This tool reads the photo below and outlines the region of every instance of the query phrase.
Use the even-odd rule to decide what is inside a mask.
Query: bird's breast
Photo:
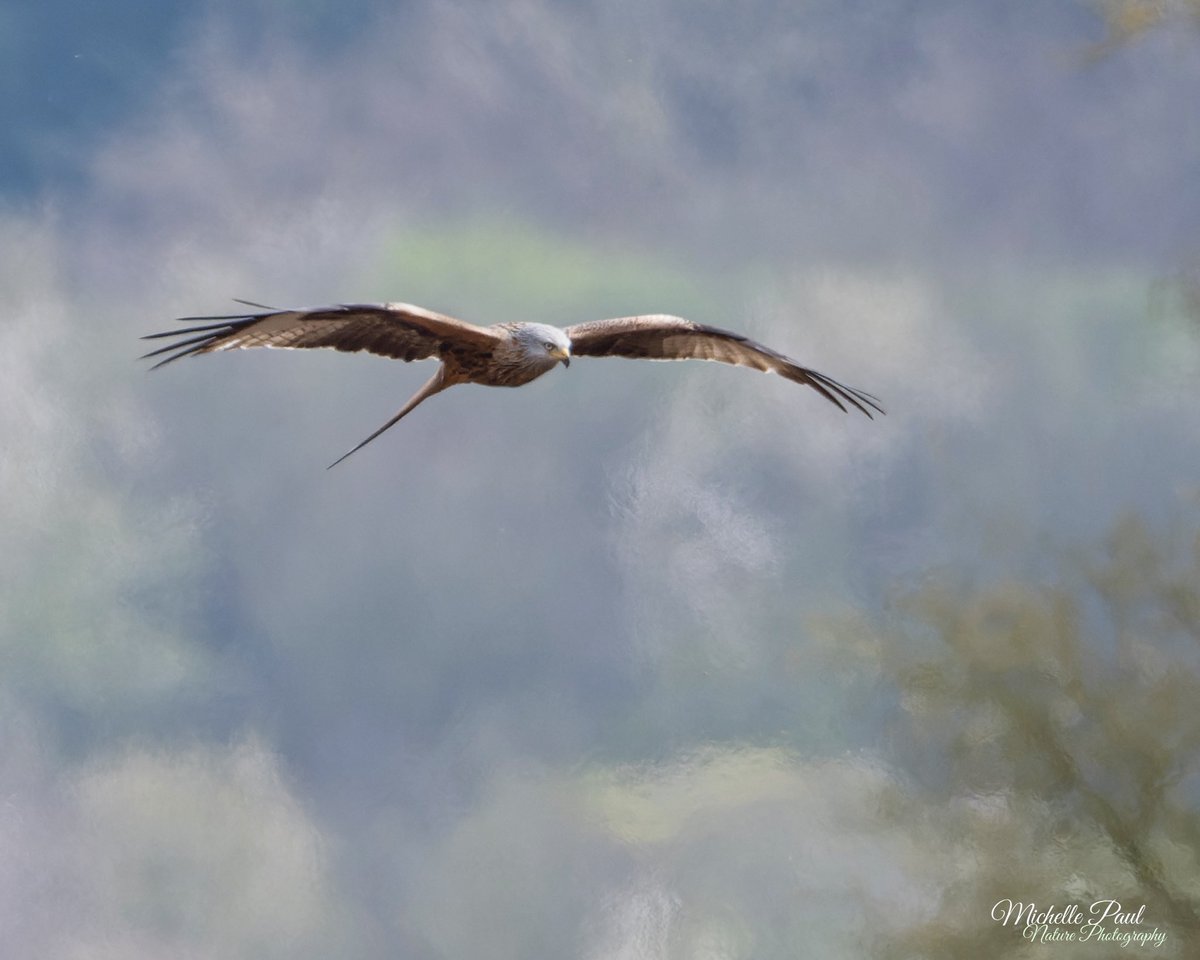
[[[525,384],[544,374],[557,363],[551,356],[531,356],[515,344],[505,343],[499,345],[485,356],[481,354],[461,358],[444,357],[444,362],[456,368],[454,372],[464,380],[489,386],[517,387]]]
[[[546,373],[551,367],[536,367],[516,365],[510,366],[494,365],[481,372],[473,381],[487,386],[508,387],[518,387],[526,384]]]

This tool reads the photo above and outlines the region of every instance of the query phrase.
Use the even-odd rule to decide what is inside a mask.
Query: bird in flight
[[[148,335],[142,339],[176,338],[171,343],[145,354],[142,359],[168,354],[150,369],[190,356],[226,350],[259,347],[293,349],[330,348],[346,352],[366,352],[405,361],[437,358],[442,365],[390,420],[339,459],[334,466],[378,437],[429,397],[461,382],[513,388],[530,382],[562,363],[565,368],[574,357],[618,357],[664,361],[694,359],[721,362],[773,373],[812,388],[845,412],[849,404],[871,419],[872,411],[884,413],[877,397],[838,382],[740,334],[669,315],[645,315],[593,321],[561,328],[533,322],[505,323],[483,327],[405,303],[342,305],[306,310],[277,310],[238,300],[265,312],[180,318],[188,327]]]

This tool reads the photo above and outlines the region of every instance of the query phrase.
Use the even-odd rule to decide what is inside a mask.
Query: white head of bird
[[[513,337],[520,345],[526,359],[548,370],[561,361],[564,366],[569,366],[571,354],[571,342],[565,332],[557,327],[538,323],[521,323],[513,332]]]

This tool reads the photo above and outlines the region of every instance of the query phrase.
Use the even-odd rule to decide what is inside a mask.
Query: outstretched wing
[[[144,355],[143,359],[169,353],[154,368],[184,357],[224,350],[257,347],[294,349],[329,348],[349,352],[364,351],[405,361],[453,357],[468,362],[486,357],[503,337],[487,329],[405,303],[343,305],[307,310],[275,310],[262,313],[180,318],[191,326],[149,335],[143,339],[176,338],[172,343]]]
[[[589,322],[568,327],[565,331],[571,341],[572,356],[617,357],[657,360],[677,360],[694,359],[721,362],[775,373],[795,382],[811,386],[827,399],[845,411],[844,401],[872,418],[872,411],[884,413],[878,399],[869,393],[846,386],[816,371],[801,366],[789,358],[743,335],[668,315],[647,315]]]

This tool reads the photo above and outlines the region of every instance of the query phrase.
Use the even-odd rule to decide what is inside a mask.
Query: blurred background
[[[1200,939],[1200,413],[1200,10],[1195,2],[698,0],[344,0],[46,3],[0,10],[0,532],[0,955],[55,958],[689,958],[1113,956],[1120,942],[1032,944],[990,916],[997,901],[1145,907],[1128,932],[1164,936],[1157,956],[1193,957]],[[463,388],[442,395],[332,472],[323,468],[397,410],[430,369],[328,352],[218,354],[146,374],[137,339],[183,315],[229,312],[234,296],[283,307],[401,299],[483,323],[526,319],[558,324],[661,311],[739,330],[883,400],[889,416],[868,422],[782,380],[709,364],[576,363],[516,392]]]

